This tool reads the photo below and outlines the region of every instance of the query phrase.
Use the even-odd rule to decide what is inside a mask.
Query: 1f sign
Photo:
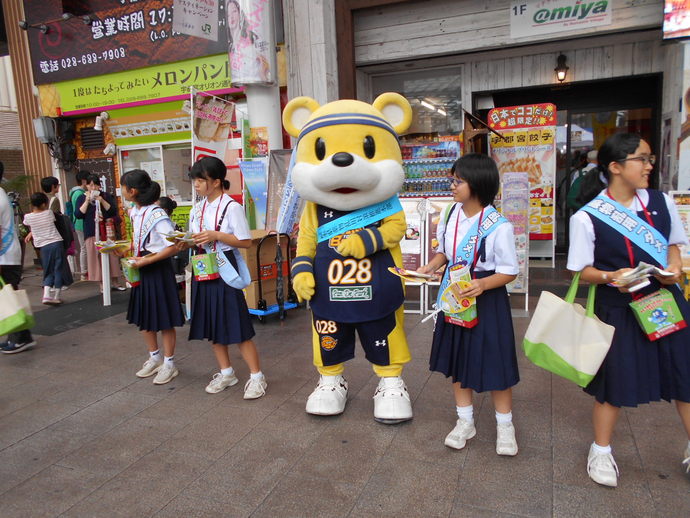
[[[612,6],[610,0],[513,0],[511,4],[510,16],[511,28],[511,38],[532,38],[537,35],[577,30],[581,31],[600,26],[612,24]]]

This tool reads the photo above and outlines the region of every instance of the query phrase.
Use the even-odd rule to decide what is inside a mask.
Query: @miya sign
[[[594,27],[609,25],[612,23],[612,2],[605,0],[511,0],[510,17],[511,38],[515,39],[545,34],[576,30],[580,31]]]

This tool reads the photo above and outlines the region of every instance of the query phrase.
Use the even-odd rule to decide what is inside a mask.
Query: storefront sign
[[[193,91],[193,108],[192,112],[193,132],[192,142],[194,162],[206,156],[215,156],[224,161],[228,143],[228,138],[234,112],[235,104],[205,92]]]
[[[612,24],[612,2],[604,0],[512,0],[510,11],[511,38],[533,37],[537,35],[576,30],[580,31],[589,28],[608,25]]]
[[[237,85],[254,84],[271,84],[275,82],[274,60],[272,56],[274,46],[271,25],[273,19],[269,0],[226,0],[226,6],[227,46],[229,54],[233,84]]]
[[[62,21],[63,2],[59,0],[24,0],[24,10],[29,24],[47,24],[48,30],[45,34],[38,30],[27,30],[35,84],[51,83],[135,69],[163,63],[168,63],[203,56],[227,52],[227,44],[224,36],[208,39],[182,34],[173,30],[173,0],[142,1],[122,0],[93,0],[88,2],[91,24],[85,24],[81,16]],[[211,25],[216,32],[225,33],[225,17],[223,12]],[[187,0],[187,3],[200,4],[217,3],[217,0]]]
[[[553,240],[555,221],[555,182],[556,162],[555,139],[556,109],[555,104],[540,104],[492,109],[488,115],[488,125],[502,136],[492,134],[490,141],[490,154],[496,162],[500,173],[528,173],[530,188],[529,233],[532,240]]]
[[[663,30],[663,39],[682,38],[690,36],[690,4],[685,0],[665,0]]]
[[[39,90],[41,97],[57,97],[57,104],[65,115],[74,115],[97,112],[103,109],[124,107],[155,103],[188,98],[191,87],[213,93],[227,93],[239,90],[231,88],[228,62],[226,54],[221,54],[175,63],[129,71],[41,86]]]
[[[218,0],[173,0],[173,31],[215,41],[218,39]]]

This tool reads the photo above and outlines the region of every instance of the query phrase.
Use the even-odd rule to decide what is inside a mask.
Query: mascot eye
[[[326,147],[325,143],[322,138],[317,138],[316,142],[315,143],[315,150],[316,156],[319,160],[323,160],[326,154]]]
[[[376,151],[374,138],[370,136],[366,136],[364,140],[363,146],[364,152],[366,157],[370,159],[374,157]]]

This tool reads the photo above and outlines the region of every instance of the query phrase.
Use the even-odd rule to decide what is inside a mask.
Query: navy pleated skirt
[[[190,327],[189,340],[208,340],[215,344],[228,345],[243,342],[252,338],[255,334],[251,319],[243,292],[227,285],[221,278],[200,282],[193,279],[192,286],[191,322]],[[225,253],[227,259],[237,268],[236,261],[233,253],[230,251]]]
[[[599,319],[615,327],[615,333],[611,347],[603,363],[594,379],[584,390],[595,397],[598,402],[602,403],[606,402],[617,407],[623,406],[634,407],[640,404],[662,400],[676,400],[690,402],[690,327],[681,330],[651,342],[644,333],[628,303],[630,296],[622,294],[608,287],[599,287],[595,312]],[[690,306],[677,286],[664,286],[672,293],[686,321],[690,325]]]
[[[179,298],[177,285],[170,258],[168,258],[140,268],[140,284],[132,288],[127,313],[127,319],[129,323],[136,325],[143,331],[160,331],[184,325],[184,319]]]
[[[453,382],[460,382],[463,387],[479,392],[508,389],[519,382],[519,376],[512,319],[508,295],[505,286],[483,292],[477,299],[478,324],[472,328],[466,328],[445,322],[442,312],[438,316],[434,332],[430,360],[430,370],[442,373],[447,377],[451,377]],[[492,276],[493,272],[477,272],[477,278]]]

